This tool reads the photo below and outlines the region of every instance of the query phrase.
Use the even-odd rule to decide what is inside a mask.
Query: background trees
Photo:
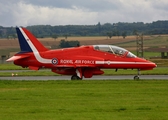
[[[57,38],[52,36],[55,35],[57,35],[57,37],[61,36],[65,36],[63,37],[67,38],[67,36],[109,36],[110,39],[113,36],[122,36],[135,35],[136,31],[138,31],[138,33],[142,33],[147,35],[160,34],[168,34],[168,20],[166,21],[157,21],[150,23],[137,22],[129,23],[123,22],[113,23],[115,24],[108,23],[102,24],[99,22],[95,25],[66,25],[62,26],[62,25],[57,26],[45,25],[40,25],[28,26],[27,29],[28,29],[37,37],[43,38],[44,37],[52,37],[55,39]],[[7,37],[13,35],[16,33],[15,28],[16,27],[4,27],[0,26],[0,38],[9,38]]]
[[[65,41],[64,39],[60,41],[59,47],[63,48],[74,47],[78,47],[80,45],[79,41]]]

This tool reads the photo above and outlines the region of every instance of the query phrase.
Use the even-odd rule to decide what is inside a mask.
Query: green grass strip
[[[132,81],[128,80],[120,81],[105,81],[100,81],[0,81],[0,119],[3,120],[67,120],[118,120],[167,120],[168,118],[168,81],[160,80],[150,80]]]

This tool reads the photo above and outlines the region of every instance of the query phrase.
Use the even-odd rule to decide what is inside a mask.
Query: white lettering
[[[61,58],[60,63],[63,64],[73,64],[73,60],[62,60]]]
[[[94,64],[94,61],[92,60],[82,60],[82,64]]]
[[[95,64],[95,61],[93,60],[74,60],[76,61],[71,60],[61,59],[60,62],[60,64]]]
[[[77,60],[76,59],[75,64],[81,64],[81,60]]]

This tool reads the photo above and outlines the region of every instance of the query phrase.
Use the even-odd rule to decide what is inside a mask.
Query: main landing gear
[[[82,80],[82,78],[81,78],[76,75],[72,75],[71,80]]]
[[[81,68],[77,68],[75,72],[77,73],[73,75],[72,74],[71,80],[82,80],[83,76],[82,73],[82,69]]]
[[[138,69],[138,75],[136,75],[134,76],[134,80],[139,80],[140,79],[139,75],[140,77],[140,69]]]

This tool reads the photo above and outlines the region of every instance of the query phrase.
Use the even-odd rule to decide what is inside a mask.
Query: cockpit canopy
[[[93,46],[95,50],[99,50],[105,52],[109,52],[109,53],[121,56],[124,56],[127,52],[127,57],[132,58],[136,57],[134,54],[123,48],[112,45],[93,45]]]

